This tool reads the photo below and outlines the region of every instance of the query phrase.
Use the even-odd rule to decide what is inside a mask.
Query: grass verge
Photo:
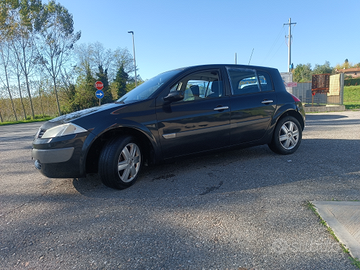
[[[342,249],[344,253],[348,254],[349,258],[353,265],[354,265],[360,269],[360,261],[350,256],[349,250],[341,243],[337,237],[334,232],[327,224],[319,214],[316,209],[314,205],[310,202],[307,202],[307,207],[314,212],[315,215],[319,218],[320,222],[323,226],[325,226],[328,231],[334,238],[339,244]]]
[[[51,120],[54,117],[49,117],[50,116],[46,117],[33,119],[29,119],[17,121],[5,122],[0,122],[0,126],[5,125],[9,125],[23,123],[39,122]]]
[[[344,104],[346,109],[353,110],[355,110],[360,109],[360,86],[345,86],[344,89],[343,104]]]

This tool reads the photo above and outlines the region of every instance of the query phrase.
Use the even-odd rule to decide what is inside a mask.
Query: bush
[[[355,78],[353,79],[345,79],[344,82],[345,86],[353,86],[360,85],[360,78]]]
[[[51,117],[48,115],[36,115],[35,114],[34,119],[30,116],[27,117],[26,120],[42,119],[46,119]]]

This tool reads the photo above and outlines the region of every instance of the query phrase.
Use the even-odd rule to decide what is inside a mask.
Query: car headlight
[[[63,125],[56,126],[45,131],[41,138],[45,139],[57,137],[74,134],[85,132],[87,131],[87,130],[77,125],[70,123],[66,123],[68,124],[61,124]]]

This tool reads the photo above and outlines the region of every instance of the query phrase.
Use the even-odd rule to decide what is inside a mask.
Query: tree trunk
[[[18,86],[20,98],[21,103],[24,115],[24,119],[25,121],[27,117],[25,108],[22,96],[21,88],[20,77],[21,76],[17,75],[18,82]]]
[[[45,115],[43,105],[41,91],[41,86],[39,83],[39,92],[40,102],[42,115],[44,118]]]
[[[29,98],[31,110],[32,115],[32,119],[35,119],[34,107],[33,106],[32,99],[31,95],[29,82],[28,78],[28,74],[25,74],[26,82],[27,90]]]
[[[54,88],[56,98],[56,102],[57,102],[59,117],[61,114],[61,113],[59,101],[57,90],[57,88],[56,79],[53,75],[52,78],[53,76]]]
[[[24,68],[23,69],[26,81],[26,85],[29,98],[31,110],[32,115],[32,119],[35,119],[34,107],[33,106],[32,99],[31,95],[29,82],[28,75],[29,75],[28,72],[27,68],[26,63],[24,59]],[[23,49],[23,54],[24,58],[25,59],[25,47],[21,48]]]
[[[4,69],[5,67],[5,72],[6,82],[7,86],[6,86],[8,90],[9,96],[11,101],[12,107],[16,121],[18,121],[18,120],[14,104],[11,93],[9,83],[8,75],[7,71],[7,67],[5,65]]]

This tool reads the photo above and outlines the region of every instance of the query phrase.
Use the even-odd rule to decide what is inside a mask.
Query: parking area
[[[308,114],[302,143],[296,154],[285,156],[275,154],[266,146],[262,146],[182,159],[175,162],[145,168],[137,183],[125,190],[119,191],[105,187],[95,174],[79,179],[49,179],[36,171],[30,158],[32,138],[41,124],[37,123],[0,126],[0,269],[357,269],[312,211],[307,206],[307,201],[347,200],[360,200],[360,110],[330,113]]]

